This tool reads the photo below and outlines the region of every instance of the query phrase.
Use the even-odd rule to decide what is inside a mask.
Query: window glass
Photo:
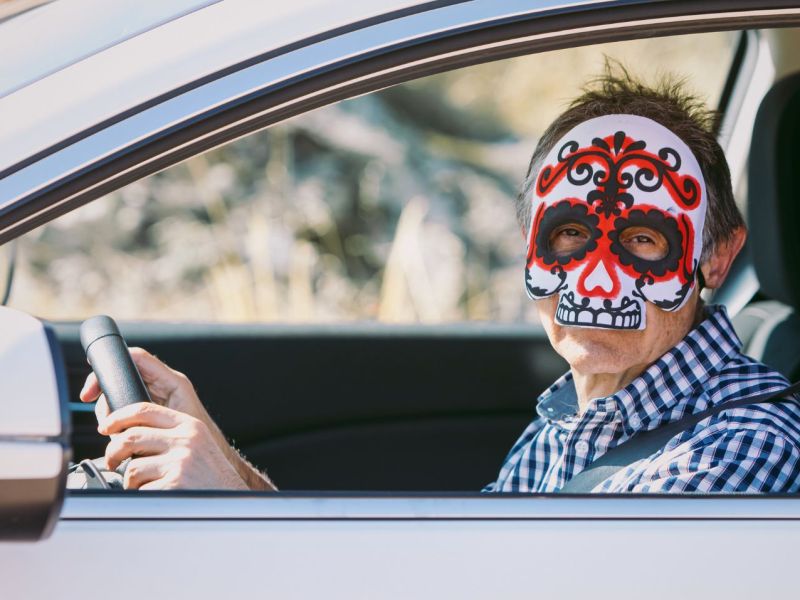
[[[387,322],[531,321],[535,318],[523,288],[524,241],[515,219],[514,198],[539,135],[591,76],[601,72],[605,56],[618,60],[648,81],[676,72],[713,107],[718,102],[737,39],[736,33],[717,33],[635,41],[571,49],[506,60],[437,75],[325,107],[204,154],[113,193],[21,238],[11,305],[49,319],[77,319],[100,312],[120,318],[234,322],[332,322],[372,319]]]

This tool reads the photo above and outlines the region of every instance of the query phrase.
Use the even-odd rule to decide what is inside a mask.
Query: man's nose
[[[594,296],[610,297],[616,293],[619,285],[617,281],[611,274],[608,267],[603,260],[599,260],[598,262],[588,267],[583,279],[583,286],[587,295]]]

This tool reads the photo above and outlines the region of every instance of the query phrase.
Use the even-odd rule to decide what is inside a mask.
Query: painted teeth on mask
[[[640,314],[636,311],[622,315],[618,315],[613,317],[612,325],[615,327],[634,328],[638,328],[640,324]],[[598,324],[603,324],[599,315],[597,320]]]
[[[556,318],[559,323],[567,325],[593,325],[603,327],[629,329],[638,329],[641,323],[641,314],[637,307],[623,314],[614,314],[611,312],[598,312],[596,315],[589,310],[582,310],[580,306],[576,304],[573,297],[568,297],[566,305],[559,303],[556,312]]]
[[[558,307],[556,316],[559,322],[566,324],[594,324],[594,315],[589,311],[584,310],[582,311],[571,310],[564,307]]]
[[[607,313],[600,313],[597,317],[596,321],[598,325],[604,325],[608,326],[612,325],[614,320],[611,314]]]

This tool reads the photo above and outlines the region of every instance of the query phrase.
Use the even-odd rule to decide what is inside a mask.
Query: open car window
[[[40,228],[21,239],[11,304],[51,320],[73,320],[104,311],[120,319],[225,322],[274,322],[329,323],[369,320],[408,323],[439,323],[473,321],[528,322],[536,317],[529,301],[520,292],[524,242],[514,215],[513,202],[539,135],[590,79],[600,73],[606,55],[652,82],[671,72],[687,79],[688,87],[717,107],[738,42],[738,33],[711,33],[580,47],[500,61],[432,76],[318,109],[198,156],[128,186]]]
[[[10,304],[55,322],[67,358],[74,399],[88,371],[77,337],[77,322],[101,312],[118,318],[130,343],[148,348],[191,379],[213,417],[242,452],[286,490],[477,491],[495,477],[506,452],[534,416],[535,397],[565,371],[567,365],[552,351],[523,288],[524,240],[514,211],[514,199],[539,135],[591,77],[601,72],[605,55],[651,81],[676,72],[713,107],[720,103],[740,39],[737,33],[712,33],[588,46],[499,61],[432,76],[317,109],[193,158],[124,187],[21,237]],[[105,440],[96,434],[93,414],[75,403],[73,444],[77,459],[102,455]]]

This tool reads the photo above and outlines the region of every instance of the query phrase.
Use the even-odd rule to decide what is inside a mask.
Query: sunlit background
[[[243,322],[335,322],[359,320],[412,323],[536,320],[523,288],[524,241],[514,216],[514,198],[538,136],[588,79],[601,72],[605,55],[612,57],[649,82],[674,72],[712,107],[717,105],[737,41],[735,34],[720,33],[625,42],[559,51],[487,64],[427,78],[323,108],[221,147],[119,190],[30,233],[20,240],[10,305],[49,319],[78,319],[101,312],[120,319]]]

